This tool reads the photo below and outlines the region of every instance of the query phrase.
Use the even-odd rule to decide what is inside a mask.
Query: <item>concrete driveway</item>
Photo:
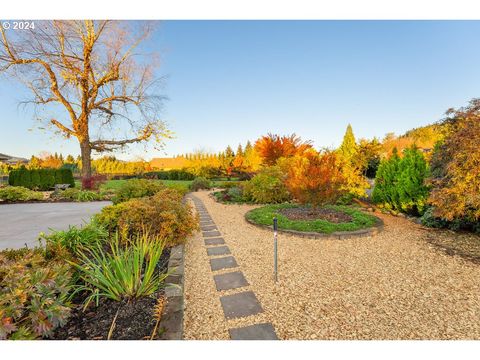
[[[25,246],[32,247],[38,245],[38,236],[40,232],[49,232],[50,229],[61,230],[68,229],[69,225],[81,225],[89,221],[90,217],[96,213],[100,212],[103,207],[112,204],[106,200],[101,202],[69,203],[38,203],[18,204],[0,205],[0,250],[8,248],[13,248],[17,249]]]

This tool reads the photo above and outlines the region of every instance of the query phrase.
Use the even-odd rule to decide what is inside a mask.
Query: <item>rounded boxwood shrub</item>
[[[203,189],[210,189],[211,187],[211,182],[207,179],[204,177],[199,177],[195,178],[190,186],[190,189],[193,191],[197,191]]]
[[[269,167],[262,170],[249,181],[244,184],[244,195],[245,199],[257,203],[282,203],[291,200],[291,196],[283,182],[283,174],[278,167]]]
[[[157,181],[144,179],[130,179],[120,186],[116,193],[115,197],[113,199],[114,205],[134,198],[139,198],[147,196],[151,196],[166,187],[162,183]]]

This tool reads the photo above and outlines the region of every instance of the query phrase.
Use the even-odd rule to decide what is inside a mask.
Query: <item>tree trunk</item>
[[[81,174],[82,178],[87,178],[91,177],[92,173],[91,168],[91,148],[89,143],[89,139],[80,143],[81,151],[82,169]]]

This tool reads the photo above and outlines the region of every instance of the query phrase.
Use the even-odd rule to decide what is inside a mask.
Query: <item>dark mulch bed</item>
[[[115,327],[111,339],[124,340],[134,340],[149,339],[154,329],[156,322],[154,315],[154,307],[158,298],[163,295],[165,289],[159,289],[159,291],[150,297],[141,298],[134,302],[117,302],[106,299],[101,300],[97,308],[93,301],[83,312],[83,302],[88,294],[81,294],[74,299],[75,306],[72,310],[71,317],[66,325],[56,330],[52,339],[63,340],[69,339],[106,340],[113,320],[118,310],[118,314]],[[158,266],[158,270],[162,272],[166,270],[170,253],[170,249],[165,249]]]
[[[326,208],[317,208],[315,209],[307,207],[294,207],[281,209],[278,212],[286,217],[290,220],[306,220],[304,221],[313,220],[325,220],[332,223],[337,223],[350,222],[354,219],[349,215],[337,210]]]

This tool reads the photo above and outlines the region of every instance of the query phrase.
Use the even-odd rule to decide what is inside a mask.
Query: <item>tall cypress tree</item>
[[[342,143],[338,150],[339,153],[345,160],[350,161],[357,151],[357,146],[354,134],[352,128],[350,124],[348,124]]]
[[[372,202],[390,205],[391,207],[395,207],[397,200],[396,192],[397,180],[399,174],[400,160],[397,149],[394,147],[392,155],[389,159],[382,161],[379,166],[376,174],[375,185],[372,195]]]

